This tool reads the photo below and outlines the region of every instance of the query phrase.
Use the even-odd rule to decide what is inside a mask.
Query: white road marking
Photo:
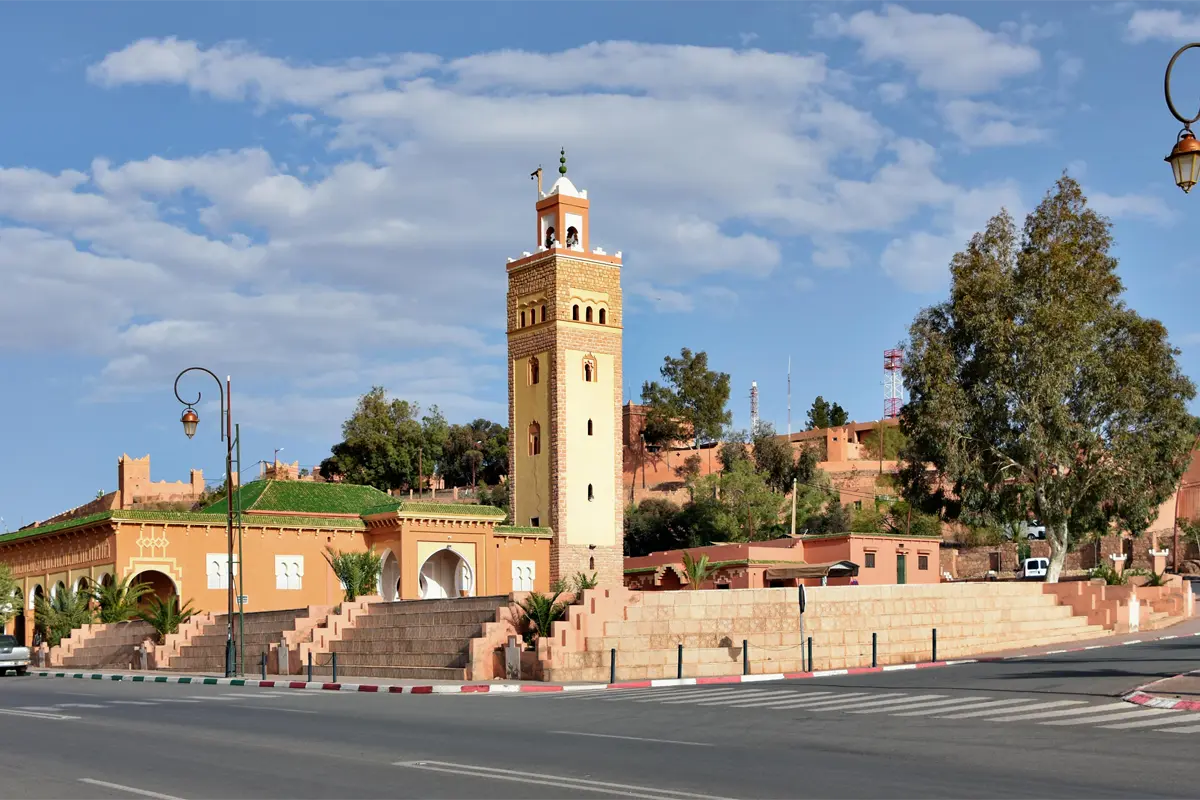
[[[395,762],[394,766],[438,772],[455,775],[539,785],[649,800],[668,800],[681,797],[685,800],[726,800],[714,796],[657,788],[548,775],[471,765],[422,760],[407,762]]]
[[[774,695],[778,691],[755,689],[757,690],[736,690],[736,692],[724,692],[720,694],[699,692],[686,698],[662,701],[663,705],[707,703],[736,698],[743,698],[747,700],[765,695]],[[639,702],[656,702],[651,700],[640,700]]]
[[[778,701],[771,705],[772,709],[782,710],[815,708],[819,710],[829,706],[836,706],[850,701],[854,698],[862,698],[865,693],[852,692],[835,695],[831,697],[786,702]]]
[[[215,701],[231,701],[237,699],[236,697],[232,697],[216,695],[193,695],[191,699]]]
[[[120,700],[112,700],[107,702],[113,705],[123,705],[146,706],[152,706],[158,704],[154,702]]]
[[[676,745],[697,746],[708,747],[715,746],[711,743],[707,743],[639,737],[585,732],[565,731],[549,731],[554,734],[623,740],[640,742],[659,743]]]
[[[880,694],[867,694],[857,697],[852,695],[837,699],[827,703],[817,703],[806,707],[815,709],[826,708],[842,711],[851,711],[855,709],[871,709],[915,702],[914,696],[904,693],[882,693]],[[933,697],[941,697],[939,694]]]
[[[80,778],[79,781],[90,785],[99,786],[125,792],[136,795],[145,797],[154,798],[158,800],[183,800],[174,796],[136,788],[119,784],[88,778]]]
[[[747,707],[782,708],[787,708],[834,700],[836,698],[854,697],[856,693],[841,694],[826,692],[788,692],[787,699],[770,699],[762,702],[731,705],[736,708]]]
[[[5,714],[15,716],[52,720],[72,720],[79,719],[81,717],[54,713],[30,711],[11,709],[0,709],[0,714]]]
[[[796,692],[787,690],[760,692],[753,696],[748,692],[741,692],[736,696],[723,698],[715,700],[696,700],[693,704],[705,706],[721,706],[754,707],[768,703],[779,702],[795,697]]]
[[[1086,701],[1074,701],[1070,700],[1039,704],[1036,698],[1023,698],[994,701],[989,703],[978,704],[973,711],[968,713],[952,714],[939,718],[952,719],[961,719],[992,715],[999,713],[1012,713],[1022,709],[1009,708],[1001,712],[998,707],[1005,706],[1023,705],[1027,707],[1033,703],[1038,710],[1046,710],[1052,707],[1060,707],[1068,705],[1080,705]]]
[[[946,695],[934,694],[927,695],[910,696],[883,703],[865,703],[849,709],[849,713],[862,714],[892,713],[899,710],[906,710],[910,708],[917,708],[929,703],[950,699]]]
[[[1006,722],[1011,721],[1019,721],[1052,718],[1094,713],[1101,711],[1110,711],[1119,708],[1128,708],[1129,704],[1121,702],[1101,705],[1091,705],[1060,710],[1010,715],[1000,712],[1001,716],[987,717],[988,721]]]
[[[1148,720],[1141,720],[1116,724],[1100,725],[1099,727],[1107,729],[1123,730],[1128,729],[1144,728],[1164,725],[1167,721],[1157,718],[1153,718]],[[1187,719],[1186,716],[1180,719]]]
[[[104,708],[104,705],[89,703],[63,703],[57,705],[56,708],[77,708],[100,709]]]
[[[200,700],[179,698],[157,698],[158,702],[173,703],[196,704],[200,703]]]
[[[972,709],[978,706],[981,701],[989,701],[989,697],[960,697],[932,703],[919,707],[915,710],[904,709],[896,713],[890,712],[894,716],[902,717],[925,716],[966,709]]]
[[[623,690],[618,692],[621,696],[599,698],[603,700],[615,701],[632,699],[638,702],[654,702],[679,698],[703,697],[712,698],[727,696],[747,691],[754,692],[760,692],[766,690],[727,689],[718,689],[710,690],[687,687],[675,690],[667,689],[648,690],[633,696],[625,695]]]
[[[1127,708],[1127,710],[1113,713],[1108,713],[1093,717],[1086,717],[1082,719],[1055,720],[1038,723],[1044,725],[1063,726],[1091,724],[1128,719],[1136,717],[1143,718],[1153,715],[1180,713],[1170,709],[1161,709]]]
[[[59,706],[23,706],[18,708],[18,710],[33,712],[54,713],[59,713]]]
[[[320,712],[310,710],[292,709],[275,706],[258,706],[238,703],[228,706],[232,708],[242,708],[260,710],[266,710],[274,712],[294,713],[305,714],[316,714]]]
[[[1182,734],[1200,732],[1200,725],[1190,725],[1182,727],[1173,727],[1156,729],[1156,732],[1173,733]],[[1166,723],[1165,719],[1158,722]]]

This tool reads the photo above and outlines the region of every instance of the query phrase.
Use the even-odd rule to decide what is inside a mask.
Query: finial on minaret
[[[560,149],[560,165],[559,169],[560,175],[565,176],[567,173],[567,160],[565,154],[565,148]]]
[[[542,177],[543,169],[540,164],[537,169],[530,174],[531,179],[536,179],[537,183],[537,189],[539,198],[543,196],[542,187]]]

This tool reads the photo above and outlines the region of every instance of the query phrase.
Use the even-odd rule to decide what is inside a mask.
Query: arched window
[[[555,246],[556,242],[555,233],[555,229],[552,227],[548,227],[546,231],[545,240],[545,247],[549,249]]]
[[[585,309],[585,321],[589,322],[593,322],[593,312],[590,306]]]
[[[525,327],[526,323],[526,312],[521,310],[520,315],[520,326],[521,328]]]
[[[545,304],[542,304],[541,309],[541,322],[546,322],[547,318],[547,308]]]
[[[537,385],[540,381],[540,363],[536,356],[529,358],[528,365],[528,381],[529,385]]]
[[[593,485],[589,483],[587,491],[587,497],[588,501],[594,501],[594,494]]]
[[[579,246],[579,238],[577,229],[573,226],[569,226],[567,230],[565,245],[570,248],[575,248]]]
[[[583,364],[583,375],[585,382],[596,382],[597,378],[596,369],[596,361],[594,356],[589,355],[584,357]]]
[[[595,568],[595,562],[594,557],[590,557],[589,560],[589,570],[594,570]]]
[[[535,421],[530,423],[529,428],[529,436],[528,447],[530,456],[535,456],[540,454],[540,425]]]
[[[574,304],[572,311],[572,318],[574,321],[578,321],[580,317],[579,316],[579,306]]]
[[[602,325],[606,324],[606,309],[601,308],[598,313],[598,322]]]
[[[590,418],[587,422],[587,435],[592,437],[593,433],[593,422]]]

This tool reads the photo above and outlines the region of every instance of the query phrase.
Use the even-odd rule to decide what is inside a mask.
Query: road
[[[548,695],[387,695],[12,677],[0,679],[0,783],[7,798],[493,798],[630,797],[658,799],[845,797],[1194,797],[1192,762],[1200,715],[1122,705],[1118,695],[1164,672],[1193,668],[1200,644],[1190,638],[1024,660],[789,682]]]

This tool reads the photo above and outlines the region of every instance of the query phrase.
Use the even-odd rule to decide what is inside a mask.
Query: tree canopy
[[[472,464],[475,468],[475,480],[477,484],[496,485],[508,474],[508,431],[506,426],[480,418],[468,424],[449,426],[446,440],[443,446],[443,455],[438,464],[440,474],[444,477],[448,485],[461,486],[472,485]]]
[[[846,424],[848,420],[848,413],[837,403],[830,403],[821,396],[817,396],[808,411],[806,423],[809,430],[841,426]]]
[[[1194,432],[1185,404],[1196,395],[1194,385],[1180,370],[1163,324],[1140,316],[1123,302],[1109,221],[1090,209],[1078,184],[1065,174],[1027,218],[1021,233],[1003,210],[952,259],[950,298],[917,314],[905,350],[904,380],[911,398],[902,411],[901,426],[906,437],[900,481],[904,495],[918,508],[1003,523],[1033,515],[1045,524],[1052,553],[1048,581],[1057,580],[1072,540],[1118,526],[1138,534],[1146,529],[1185,471]]]
[[[730,375],[709,370],[707,354],[683,348],[679,358],[665,357],[660,373],[666,385],[649,381],[643,384],[642,398],[648,407],[643,433],[648,445],[658,445],[686,438],[691,438],[697,448],[702,444],[717,441],[732,419],[732,413],[726,409],[730,394]]]

